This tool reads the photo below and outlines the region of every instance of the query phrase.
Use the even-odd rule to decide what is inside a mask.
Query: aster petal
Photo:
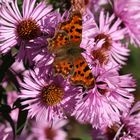
[[[1,32],[3,34],[3,40],[7,40],[11,38],[14,38],[15,39],[15,36],[12,34],[15,33],[12,31],[11,32],[5,32],[5,31]],[[5,36],[7,36],[7,38],[6,39],[4,39]],[[8,38],[8,37],[10,37]]]
[[[17,41],[16,42],[15,37],[11,37],[13,38],[9,38],[8,40],[1,44],[0,48],[0,52],[1,50],[4,54],[5,52],[6,54],[7,50],[8,52],[11,46],[12,49],[12,46],[16,45]],[[10,47],[9,47],[9,46],[10,46]]]
[[[17,7],[15,5],[13,1],[11,1],[11,5],[8,3],[7,2],[8,13],[14,18],[18,21],[22,20],[21,19],[21,14],[20,14],[18,10],[17,12]],[[17,0],[14,2],[17,3]]]
[[[36,0],[31,0],[33,1],[29,0],[24,0],[23,3],[22,10],[23,16],[25,19],[29,18],[31,14],[33,11],[35,4]]]
[[[33,79],[31,79],[27,77],[26,79],[25,77],[25,82],[29,83],[27,87],[25,88],[30,87],[27,89],[30,89],[32,87],[32,88],[37,90],[40,89],[38,84],[36,84],[31,80]],[[30,85],[31,85],[31,86],[30,86]]]
[[[100,23],[99,21],[99,27],[102,32],[103,29],[105,24],[104,17],[104,13],[105,12],[101,11],[99,19]]]
[[[124,37],[125,28],[124,30],[120,30],[116,31],[115,32],[110,34],[113,40],[122,40]]]
[[[120,53],[121,55],[128,56],[130,51],[126,46],[120,45],[119,44],[114,42],[113,45],[114,46],[113,49],[115,52],[119,54]],[[121,48],[122,51],[120,52],[120,46]]]
[[[140,101],[138,101],[138,103],[137,101],[131,110],[130,110],[129,114],[134,114],[132,113],[136,112],[140,110]]]
[[[23,18],[22,17],[19,9],[17,4],[17,0],[15,0],[15,4],[14,2],[15,6],[15,9],[18,16],[19,14],[19,19]]]
[[[111,33],[117,30],[119,25],[121,24],[121,20],[119,19],[117,19],[117,20],[111,27],[109,31],[109,33]]]
[[[13,24],[17,22],[17,20],[13,17],[10,15],[9,14],[9,13],[6,9],[2,7],[2,9],[0,15],[0,16],[8,22],[12,23]]]
[[[51,6],[48,6],[47,9],[44,2],[40,2],[35,8],[32,13],[31,16],[32,18],[38,21],[39,19],[43,17],[47,14],[52,10]]]

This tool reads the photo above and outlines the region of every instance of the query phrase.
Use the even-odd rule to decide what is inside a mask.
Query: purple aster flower
[[[114,9],[116,14],[121,20],[124,24],[127,29],[127,34],[129,35],[131,43],[132,43],[139,45],[140,45],[140,1],[138,0],[115,0],[114,3]]]
[[[69,122],[66,120],[59,120],[55,119],[53,123],[48,122],[43,120],[44,121],[33,122],[33,125],[31,129],[32,133],[31,134],[28,138],[28,139],[31,138],[29,139],[45,140],[66,140],[67,134],[63,129],[63,127]]]
[[[24,0],[23,3],[22,10],[22,14],[21,14],[17,5],[17,0],[15,0],[13,1],[7,2],[5,6],[5,4],[2,5],[0,15],[0,25],[1,23],[0,30],[1,34],[0,35],[1,42],[0,43],[0,49],[1,53],[6,53],[12,48],[17,45],[19,45],[22,52],[23,54],[23,48],[28,42],[33,40],[40,36],[42,32],[41,21],[43,18],[43,17],[48,15],[52,9],[49,5],[47,8],[45,2],[41,2],[36,5],[36,0]]]
[[[70,115],[73,111],[77,102],[79,94],[81,91],[81,89],[80,88],[76,88],[72,86],[65,80],[60,76],[56,77],[53,77],[53,76],[50,72],[43,77],[39,77],[37,68],[34,73],[34,71],[30,71],[25,73],[24,82],[25,83],[21,83],[22,88],[21,93],[22,91],[22,95],[19,96],[23,99],[28,99],[21,103],[24,104],[28,104],[29,106],[25,108],[29,110],[29,117],[36,117],[37,120],[43,120],[52,121],[58,117],[59,118],[65,118],[68,114]]]
[[[136,140],[140,138],[140,131],[139,133],[140,127],[140,102],[137,102],[130,111],[126,112],[123,112],[122,116],[121,117],[121,122],[119,123],[114,124],[115,127],[107,128],[104,129],[104,134],[114,140],[118,140],[116,139],[123,140]],[[113,131],[113,135],[111,134]]]
[[[127,130],[127,134],[125,135],[132,135],[130,136],[137,138],[135,139],[140,139],[140,130],[139,132],[140,128],[140,102],[137,102],[130,111],[129,113],[124,113],[122,119],[122,123],[123,123],[126,130]]]
[[[129,93],[133,91],[134,91],[135,83],[133,79],[130,74],[125,75],[121,76],[118,73],[118,72],[113,69],[111,69],[107,71],[105,69],[93,68],[93,74],[95,78],[96,82],[95,86],[84,93],[83,98],[78,104],[73,114],[76,118],[78,120],[82,123],[88,123],[92,124],[93,127],[97,128],[101,128],[105,126],[109,126],[110,127],[115,122],[119,122],[120,120],[120,115],[122,112],[126,112],[130,108],[133,101],[135,101],[133,95]]]
[[[105,65],[103,66],[111,65],[111,67],[113,67],[119,64],[125,64],[124,60],[125,62],[127,59],[128,54],[129,56],[129,51],[127,47],[127,45],[122,44],[121,40],[123,40],[124,39],[125,29],[120,29],[121,20],[119,19],[118,18],[115,22],[115,16],[114,14],[110,16],[109,17],[109,13],[105,14],[104,13],[103,11],[100,12],[99,21],[99,25],[97,24],[95,29],[94,30],[93,34],[92,32],[92,37],[93,39],[89,41],[89,44],[87,48],[86,49],[89,54],[90,54],[91,58],[91,64],[94,64],[98,62],[101,66]]]
[[[25,65],[27,63],[29,63],[30,66],[34,65],[33,61],[34,62],[38,62],[38,59],[41,59],[42,62],[42,58],[39,57],[43,55],[41,54],[45,54],[45,58],[46,58],[48,54],[46,54],[47,50],[47,47],[46,46],[48,45],[46,40],[54,35],[54,33],[56,26],[60,20],[60,13],[56,12],[58,11],[54,11],[52,12],[51,12],[47,15],[41,20],[42,34],[43,35],[37,38],[32,41],[30,41],[26,47],[27,48],[23,47],[22,47],[21,51],[19,51],[17,58],[19,58],[19,60],[22,60],[24,58]]]

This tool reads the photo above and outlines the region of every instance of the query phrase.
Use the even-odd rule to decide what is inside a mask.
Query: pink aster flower
[[[0,0],[0,7],[2,3],[3,4],[7,2],[11,2],[13,0]]]
[[[122,119],[122,123],[123,123],[126,130],[127,130],[127,134],[125,135],[130,135],[135,138],[138,139],[140,139],[140,130],[139,132],[140,128],[140,102],[137,102],[130,111],[129,113],[124,113]]]
[[[135,83],[133,79],[130,74],[125,75],[121,76],[113,69],[111,69],[107,71],[105,69],[93,68],[93,74],[95,78],[95,83],[94,87],[85,92],[82,100],[80,100],[73,114],[76,118],[78,120],[82,123],[88,123],[92,124],[93,127],[98,128],[103,128],[104,126],[108,126],[110,127],[115,122],[119,122],[120,120],[120,116],[122,112],[126,112],[130,108],[133,101],[134,101],[133,95],[129,93],[133,91],[134,91]]]
[[[123,112],[121,118],[121,122],[118,122],[113,125],[113,127],[109,128],[105,128],[104,130],[104,134],[108,137],[109,137],[114,140],[118,140],[116,139],[123,140],[136,140],[140,138],[140,131],[139,133],[140,127],[140,102],[138,102],[131,108],[132,109],[126,112]]]
[[[134,44],[139,46],[140,44],[140,1],[138,0],[115,0],[114,3],[114,9],[116,14],[121,20],[124,24],[127,29],[127,32],[125,32],[129,35],[131,43],[135,43]]]
[[[117,123],[113,125],[116,127],[107,128],[103,129],[105,130],[104,132],[106,136],[112,136],[110,137],[114,140],[120,139],[118,140],[136,140],[140,138],[140,131],[139,133],[140,127],[140,102],[137,102],[130,111],[126,112],[123,112],[122,116],[121,117],[121,123]],[[109,133],[114,131],[115,132],[114,135],[115,136],[111,135],[110,135],[111,134]]]
[[[24,109],[29,109],[29,117],[36,117],[37,120],[41,120],[52,121],[58,117],[59,118],[66,118],[67,113],[68,114],[70,115],[73,111],[75,107],[75,103],[76,104],[79,97],[78,96],[81,91],[81,89],[73,87],[65,80],[60,76],[52,77],[54,76],[50,72],[43,77],[39,77],[38,72],[36,69],[35,72],[33,71],[26,72],[24,78],[24,83],[21,83],[22,88],[21,93],[23,94],[18,97],[21,97],[23,99],[28,99],[21,103],[24,105],[26,104],[30,105]]]
[[[97,23],[95,28],[93,34],[92,32],[92,37],[93,39],[89,41],[89,44],[87,48],[86,49],[89,54],[90,54],[91,58],[91,64],[95,64],[97,62],[102,66],[112,65],[110,66],[113,67],[119,64],[125,64],[126,59],[127,61],[127,56],[129,55],[129,51],[126,45],[122,44],[122,42],[120,42],[124,39],[124,35],[126,30],[120,28],[121,20],[119,19],[115,20],[115,16],[114,14],[110,16],[109,17],[109,13],[105,14],[102,10],[100,13],[99,20],[99,26]]]
[[[28,138],[28,139],[31,138],[29,139],[45,140],[66,140],[67,134],[63,129],[63,127],[69,122],[66,120],[54,120],[54,122],[52,123],[48,122],[43,120],[44,121],[33,122],[33,125],[31,129],[32,133],[31,134]]]
[[[6,6],[4,3],[2,6],[0,12],[0,25],[1,23],[0,30],[1,34],[0,35],[1,42],[0,43],[0,49],[1,53],[6,53],[12,48],[17,45],[19,46],[23,54],[23,47],[30,41],[35,39],[40,36],[42,31],[41,22],[44,16],[48,15],[52,9],[49,5],[47,8],[45,2],[41,2],[36,5],[36,0],[24,0],[23,3],[22,10],[22,14],[21,14],[17,5],[17,0],[13,0],[15,1],[6,2]]]

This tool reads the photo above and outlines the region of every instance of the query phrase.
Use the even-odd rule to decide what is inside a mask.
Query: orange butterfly
[[[91,70],[88,65],[86,61],[82,55],[80,54],[85,51],[85,50],[79,47],[82,39],[82,16],[80,12],[75,12],[77,11],[73,12],[72,13],[69,20],[65,22],[59,24],[58,29],[56,32],[56,33],[53,38],[48,40],[48,49],[50,52],[55,54],[55,57],[53,65],[54,69],[56,74],[62,74],[62,76],[67,77],[69,74],[70,76],[70,80],[72,84],[77,85],[81,85],[86,88],[90,88],[94,86],[95,82],[95,80],[92,74]]]

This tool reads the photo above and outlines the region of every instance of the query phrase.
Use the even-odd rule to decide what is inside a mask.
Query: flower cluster
[[[90,124],[93,129],[93,139],[99,139],[100,135],[106,139],[110,139],[110,132],[114,132],[112,139],[117,140],[136,139],[140,138],[139,130],[140,128],[140,113],[134,114],[140,110],[140,102],[136,103],[131,110],[131,107],[134,102],[135,98],[132,92],[135,91],[136,81],[131,74],[121,74],[122,67],[127,64],[127,60],[130,53],[129,44],[131,43],[138,47],[140,44],[140,0],[116,0],[112,1],[106,0],[71,0],[71,7],[62,13],[55,9],[48,1],[24,0],[19,4],[17,0],[4,0],[0,2],[0,56],[1,54],[0,68],[2,75],[0,78],[1,83],[0,88],[1,93],[0,104],[0,113],[2,117],[2,124],[0,128],[1,139],[8,139],[13,138],[20,134],[25,125],[26,128],[18,138],[19,139],[59,140],[66,139],[67,134],[62,128],[68,124],[69,118],[73,117],[81,124]],[[14,123],[17,123],[17,129],[15,128]],[[23,114],[24,122],[21,118]],[[106,6],[110,9],[104,8]]]

